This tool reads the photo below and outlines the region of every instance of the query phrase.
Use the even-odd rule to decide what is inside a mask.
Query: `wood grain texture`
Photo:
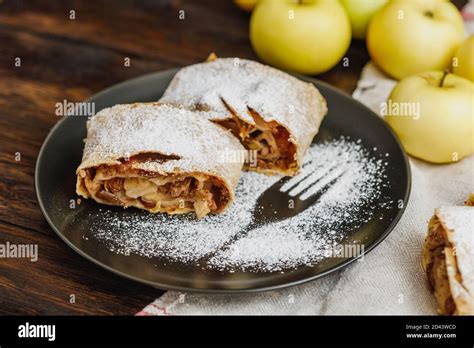
[[[45,221],[38,207],[34,190],[34,166],[41,144],[52,127],[59,119],[54,112],[54,104],[63,100],[81,101],[104,88],[124,80],[158,70],[200,62],[212,51],[221,56],[237,56],[256,60],[248,38],[249,15],[235,7],[231,1],[191,0],[186,1],[148,0],[139,1],[125,0],[65,1],[0,0],[0,243],[35,243],[39,245],[39,259],[36,263],[20,259],[0,259],[0,314],[133,314],[164,292],[116,276],[83,259],[59,239]],[[362,67],[369,60],[364,42],[353,42],[347,54],[350,66],[344,67],[341,62],[332,70],[318,77],[350,93],[355,87]],[[125,67],[123,60],[130,57],[131,67]],[[21,58],[21,67],[15,67],[15,58]],[[71,293],[75,295],[76,303],[69,303]],[[75,19],[69,19],[71,9],[75,11]],[[21,155],[20,162],[15,159],[16,153]],[[185,18],[179,19],[181,9]]]

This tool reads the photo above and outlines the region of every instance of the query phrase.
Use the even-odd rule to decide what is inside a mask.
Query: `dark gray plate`
[[[36,165],[35,181],[37,197],[44,216],[55,232],[73,249],[81,255],[100,266],[124,277],[160,288],[190,291],[223,292],[238,292],[267,290],[294,285],[321,277],[353,262],[357,258],[329,258],[311,267],[305,266],[282,273],[274,272],[238,272],[233,273],[204,269],[194,265],[132,255],[125,256],[110,251],[104,243],[95,238],[89,228],[94,224],[95,215],[88,213],[97,211],[99,205],[87,199],[73,210],[69,208],[70,199],[75,199],[75,171],[81,160],[84,139],[86,134],[86,117],[64,117],[56,124],[46,139],[40,151]],[[316,85],[328,102],[329,113],[322,124],[321,129],[314,141],[319,142],[328,139],[338,138],[342,135],[361,140],[368,149],[377,147],[379,153],[389,153],[386,175],[391,184],[382,194],[395,202],[403,200],[401,209],[381,209],[373,212],[373,220],[350,232],[344,242],[363,241],[365,253],[371,250],[383,240],[392,230],[400,218],[407,203],[411,187],[409,162],[399,142],[392,132],[380,118],[362,104],[325,83],[307,77],[297,76]],[[95,102],[96,111],[120,103],[157,101],[178,69],[174,69],[143,76],[121,83],[96,94],[88,100]],[[145,213],[135,209],[128,209],[126,213],[141,214]],[[119,208],[101,206],[102,208],[124,210]],[[383,213],[384,219],[378,219]]]

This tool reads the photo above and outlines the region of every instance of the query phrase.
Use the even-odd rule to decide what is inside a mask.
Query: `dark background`
[[[27,259],[0,259],[0,314],[134,314],[164,292],[116,276],[83,259],[62,242],[45,221],[38,207],[34,190],[34,165],[42,143],[51,128],[60,118],[54,114],[55,104],[65,99],[72,102],[81,101],[106,87],[130,78],[164,69],[196,63],[204,60],[212,51],[221,57],[235,56],[257,60],[249,42],[248,31],[249,14],[239,9],[229,0],[145,0],[141,1],[125,0],[66,1],[0,0],[0,243],[39,244],[39,259],[35,264]],[[369,58],[364,41],[354,41],[346,55],[349,59],[349,67],[343,67],[342,62],[328,72],[317,77],[350,93],[354,90],[362,68]],[[69,20],[70,10],[75,10],[76,20]],[[179,10],[184,10],[185,20],[178,19]],[[21,58],[21,67],[15,67],[15,57]],[[69,303],[71,293],[75,295],[76,304]],[[130,67],[124,67],[124,60],[130,57]],[[15,161],[15,153],[21,153],[21,161]],[[458,6],[466,1],[454,1]]]

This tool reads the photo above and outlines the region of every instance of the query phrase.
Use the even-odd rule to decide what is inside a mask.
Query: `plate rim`
[[[44,139],[36,158],[34,178],[34,188],[36,197],[41,211],[48,224],[63,242],[82,257],[100,267],[118,276],[165,291],[171,290],[198,293],[230,294],[231,293],[254,293],[286,288],[306,283],[324,277],[345,267],[363,257],[378,246],[381,242],[385,240],[399,222],[404,213],[410,198],[412,186],[411,166],[406,152],[398,137],[390,127],[375,112],[359,101],[355,99],[348,93],[321,80],[304,75],[291,73],[294,76],[301,80],[317,85],[321,85],[335,93],[343,96],[360,105],[367,110],[367,114],[378,119],[393,138],[401,151],[405,168],[405,174],[407,177],[407,185],[403,198],[404,206],[400,208],[397,214],[391,223],[380,236],[375,239],[370,246],[364,249],[363,253],[355,257],[350,258],[335,266],[321,273],[293,281],[280,284],[244,289],[204,289],[164,284],[140,278],[120,271],[99,261],[86,253],[76,246],[62,234],[51,220],[44,206],[39,181],[40,164],[44,154],[45,147],[56,130],[68,117],[64,117],[55,124]],[[149,73],[125,80],[108,87],[92,95],[82,102],[86,102],[99,97],[132,82],[136,82],[160,75],[164,75],[177,72],[183,67],[177,67]]]

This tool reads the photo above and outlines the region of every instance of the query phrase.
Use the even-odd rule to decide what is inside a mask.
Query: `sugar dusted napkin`
[[[312,315],[339,314],[358,315],[365,314],[436,315],[436,302],[428,289],[425,275],[421,265],[421,251],[429,220],[435,208],[445,205],[462,205],[468,194],[474,192],[474,155],[457,163],[448,165],[433,165],[411,158],[410,162],[412,173],[412,189],[411,196],[403,217],[387,239],[360,261],[355,262],[343,269],[323,278],[302,285],[280,290],[253,294],[218,294],[210,295],[169,291],[139,312],[137,315],[238,315],[242,314],[267,315],[302,314]],[[380,104],[385,101],[396,82],[387,77],[369,62],[363,70],[360,80],[353,96],[376,112],[380,111]],[[467,32],[474,32],[473,24],[474,2],[471,0],[463,11]]]

